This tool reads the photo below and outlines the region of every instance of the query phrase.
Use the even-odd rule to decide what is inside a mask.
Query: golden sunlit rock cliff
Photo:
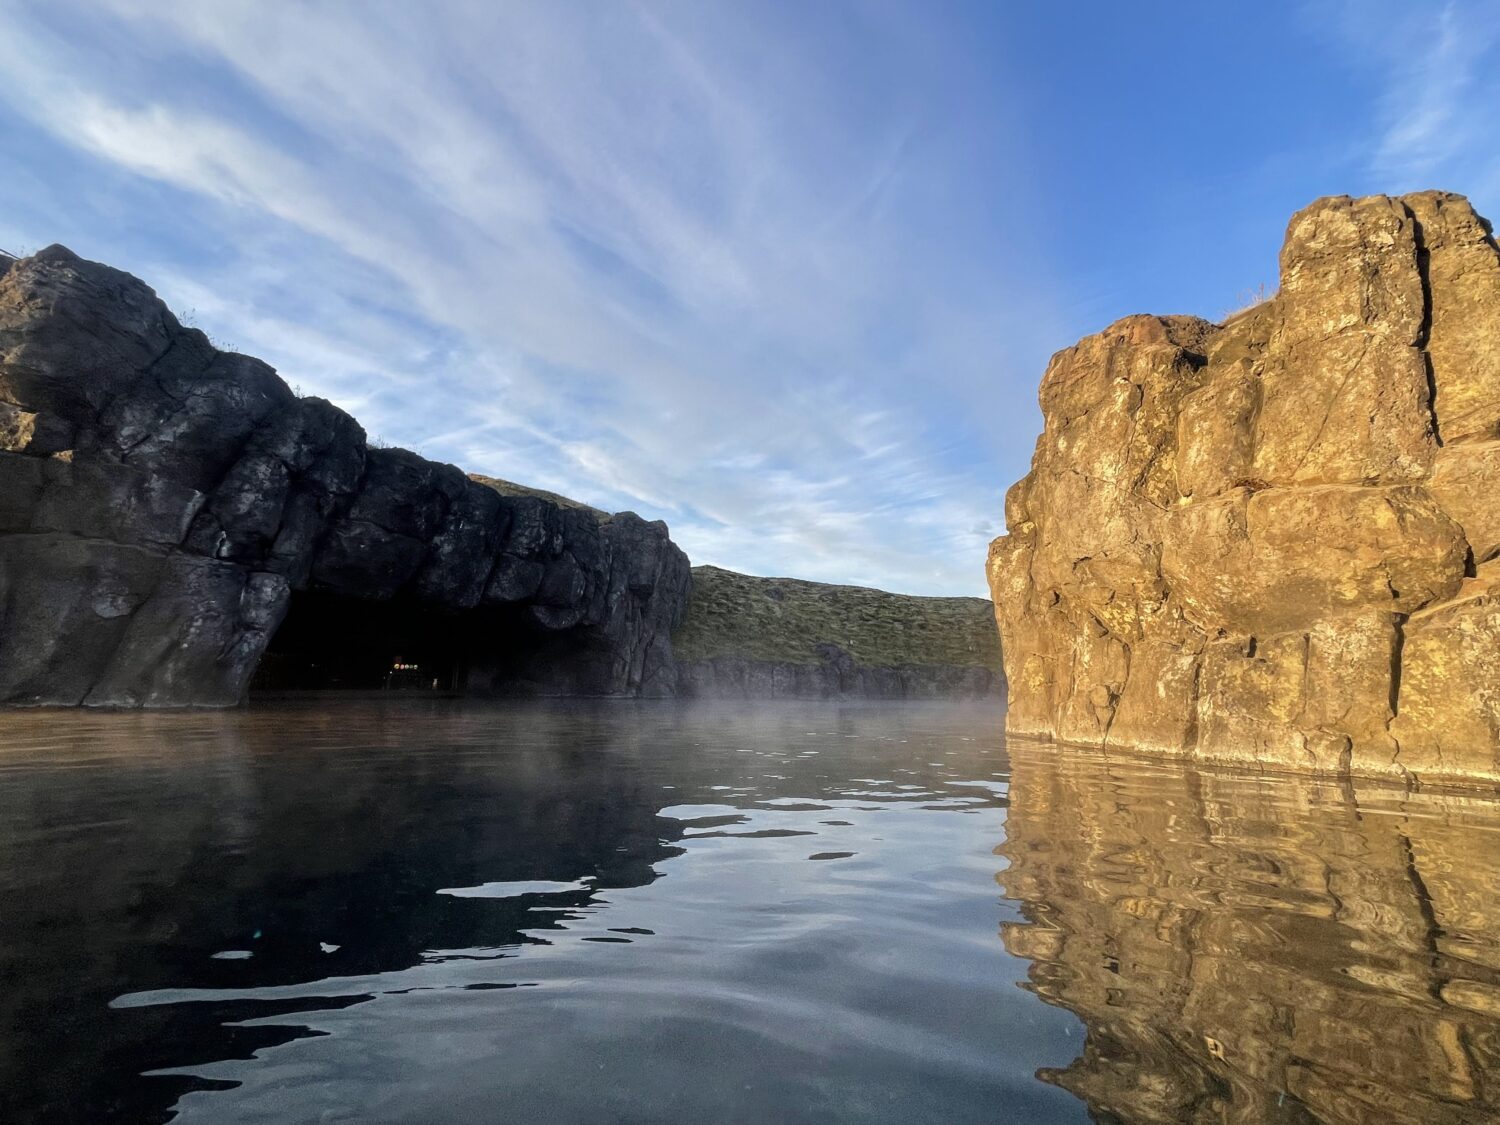
[[[991,544],[988,566],[1009,684],[1008,731],[1073,743],[1288,768],[1437,780],[1500,779],[1500,317],[1500,255],[1488,224],[1461,195],[1427,192],[1399,197],[1324,198],[1293,216],[1286,234],[1278,295],[1216,325],[1187,316],[1127,317],[1053,357],[1039,392],[1045,423],[1029,472],[1006,497],[1007,534]]]

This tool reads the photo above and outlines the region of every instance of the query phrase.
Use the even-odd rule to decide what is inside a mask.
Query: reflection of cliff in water
[[[1500,801],[1278,779],[1016,746],[1002,881],[1026,920],[1002,928],[1006,949],[1033,961],[1026,987],[1081,1016],[1089,1029],[1083,1052],[1068,1068],[1038,1074],[1084,1099],[1098,1120],[1132,1122],[1476,1122],[1500,1117]]]
[[[566,915],[536,915],[532,899],[467,899],[435,894],[433,889],[514,878],[570,881],[588,872],[593,887],[545,901],[575,907],[603,889],[643,885],[656,878],[656,864],[679,853],[680,826],[658,816],[661,788],[646,772],[659,749],[643,726],[598,727],[598,708],[484,709],[410,700],[335,709],[281,707],[234,712],[16,715],[0,746],[0,970],[0,1121],[161,1121],[182,1092],[214,1083],[152,1071],[189,1061],[242,1056],[306,1035],[294,1013],[363,1002],[336,982],[422,965],[435,949],[504,949],[545,942]],[[131,989],[288,985],[326,979],[333,993],[300,1000],[236,1000],[114,1011],[110,1002]],[[251,960],[213,960],[215,951],[249,948]],[[272,1015],[286,1019],[258,1025],[242,1022]]]
[[[373,1114],[377,1120],[497,1120],[520,1092],[554,1120],[657,1120],[652,1093],[713,1106],[717,1089],[748,1105],[741,1120],[783,1120],[778,1108],[891,1074],[890,1056],[867,1054],[860,1019],[885,1027],[892,1008],[960,1047],[999,1040],[1005,1012],[967,1020],[965,1003],[986,1007],[963,980],[936,981],[892,950],[961,949],[966,925],[987,933],[995,904],[965,878],[928,885],[930,871],[951,872],[945,832],[924,823],[977,820],[1004,802],[991,715],[945,707],[678,705],[615,700],[489,705],[388,693],[376,699],[267,704],[231,712],[17,712],[0,733],[0,1122],[147,1123],[172,1119],[224,1121],[305,1120],[401,1087],[407,1108]],[[897,1066],[890,1089],[909,1104],[986,1105],[993,1083],[981,1067],[924,1087]],[[877,974],[844,943],[847,920],[878,911],[890,928],[863,931],[885,963]],[[921,846],[879,859],[885,821],[922,829]],[[692,847],[662,896],[634,899],[615,892],[649,886]],[[808,1010],[836,1029],[795,1044]],[[331,1055],[314,1060],[287,1047],[325,1037]],[[464,1070],[462,1042],[483,1042],[475,1071]],[[525,993],[537,1000],[492,1008],[479,999]],[[345,1008],[360,1026],[333,1031],[326,1022]],[[880,890],[922,888],[895,906]],[[416,1063],[422,1078],[402,1086],[400,1067]],[[858,860],[808,863],[859,847]],[[604,955],[636,944],[640,961]],[[256,1108],[267,1089],[279,1112]],[[226,1095],[205,1105],[192,1090]],[[1021,1104],[1054,1104],[1019,1092]]]

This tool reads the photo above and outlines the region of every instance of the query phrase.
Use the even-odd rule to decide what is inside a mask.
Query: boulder
[[[1500,779],[1500,662],[1485,657],[1493,629],[1489,571],[1500,550],[1500,258],[1489,226],[1462,196],[1428,191],[1404,197],[1323,198],[1292,217],[1281,256],[1277,295],[1216,325],[1190,317],[1129,317],[1053,357],[1040,387],[1045,424],[1028,473],[1006,496],[1007,533],[991,545],[988,569],[1009,679],[1008,729],[1015,734],[1273,767],[1439,779]]]

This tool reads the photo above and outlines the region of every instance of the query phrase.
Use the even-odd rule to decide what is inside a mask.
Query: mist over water
[[[5,1120],[358,1121],[932,1120],[953,1121],[1220,1120],[1480,1120],[1500,1079],[1500,921],[1491,902],[1500,868],[1500,809],[1484,798],[1410,795],[1005,745],[993,705],[603,703],[562,706],[400,701],[262,705],[235,713],[9,715],[0,739],[0,1101]]]

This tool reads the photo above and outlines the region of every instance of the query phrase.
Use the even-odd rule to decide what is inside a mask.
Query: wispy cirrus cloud
[[[787,10],[680,4],[266,6],[229,2],[175,5],[117,1],[4,10],[0,63],[11,110],[114,177],[161,184],[189,202],[191,226],[178,214],[133,215],[143,234],[76,247],[134,268],[226,342],[272,360],[290,380],[353,409],[373,432],[467,466],[667,518],[696,560],[925,592],[979,592],[984,535],[1002,487],[985,430],[1003,400],[992,373],[1010,349],[1033,350],[1051,315],[1049,294],[1031,278],[979,271],[954,252],[962,233],[913,222],[908,209],[934,189],[930,159],[942,85],[921,42],[899,11],[828,7],[825,27]],[[987,354],[953,351],[954,335],[991,339]]]
[[[1004,487],[1024,471],[1038,425],[1035,383],[1051,351],[1129,311],[1216,313],[1274,266],[1275,237],[1291,211],[1319,194],[1452,187],[1500,210],[1500,162],[1489,108],[1500,103],[1500,10],[1477,0],[1422,6],[1387,0],[1323,0],[1285,11],[1194,5],[1152,18],[1102,1],[1084,11],[961,0],[935,7],[888,0],[641,0],[250,3],[243,0],[0,0],[0,245],[59,242],[137,273],[222,342],[269,359],[292,382],[347,406],[376,435],[467,467],[665,519],[697,561],[926,593],[980,592],[985,540],[998,528]]]
[[[1388,192],[1437,187],[1463,191],[1485,201],[1500,200],[1500,149],[1495,142],[1495,107],[1500,105],[1500,9],[1485,0],[1448,0],[1442,3],[1412,5],[1384,0],[1340,0],[1311,4],[1309,12],[1315,22],[1326,28],[1348,59],[1373,78],[1377,89],[1367,145],[1363,145],[1366,166]]]

